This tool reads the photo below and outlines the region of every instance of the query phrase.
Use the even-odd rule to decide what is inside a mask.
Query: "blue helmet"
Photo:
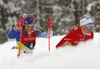
[[[23,24],[27,24],[36,23],[35,18],[33,17],[27,17],[29,18],[25,18],[25,23]]]

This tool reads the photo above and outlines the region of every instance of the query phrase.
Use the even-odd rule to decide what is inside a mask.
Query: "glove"
[[[53,23],[50,17],[49,18],[49,19],[47,23],[46,24],[50,27],[51,27]]]
[[[22,18],[18,21],[17,26],[19,27],[24,24],[24,22],[25,18]]]

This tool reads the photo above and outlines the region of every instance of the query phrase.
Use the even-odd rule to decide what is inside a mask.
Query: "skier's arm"
[[[21,31],[15,31],[17,30],[15,26],[9,33],[8,36],[10,39],[19,38],[20,32]]]
[[[53,35],[52,26],[53,23],[50,16],[49,18],[46,24],[47,24],[48,28],[50,28],[50,39]],[[42,32],[38,30],[36,31],[35,31],[37,35],[37,37],[48,38],[48,33],[44,32],[42,34]]]
[[[61,47],[63,47],[67,45],[72,46],[71,42],[73,37],[73,32],[70,32],[70,33],[66,35],[66,36],[62,38],[60,42],[56,45],[56,48]]]
[[[37,35],[37,37],[48,38],[48,33],[44,32],[42,33],[41,31],[37,30],[35,31]],[[51,29],[50,34],[50,39],[53,35],[53,31]]]

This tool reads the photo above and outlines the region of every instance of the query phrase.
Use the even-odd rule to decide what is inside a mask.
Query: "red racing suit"
[[[78,43],[82,41],[86,41],[90,39],[93,39],[94,34],[93,34],[92,30],[90,34],[84,35],[83,34],[81,30],[81,28],[73,28],[75,29],[71,29],[69,33],[63,38],[62,39],[56,46],[56,48],[66,46],[66,45],[73,46],[77,45]]]

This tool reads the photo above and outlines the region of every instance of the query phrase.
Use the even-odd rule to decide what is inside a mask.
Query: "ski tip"
[[[27,15],[28,15],[28,13],[24,13],[23,17]]]
[[[48,18],[51,19],[51,17]]]
[[[26,18],[26,16],[22,17],[25,18]]]

